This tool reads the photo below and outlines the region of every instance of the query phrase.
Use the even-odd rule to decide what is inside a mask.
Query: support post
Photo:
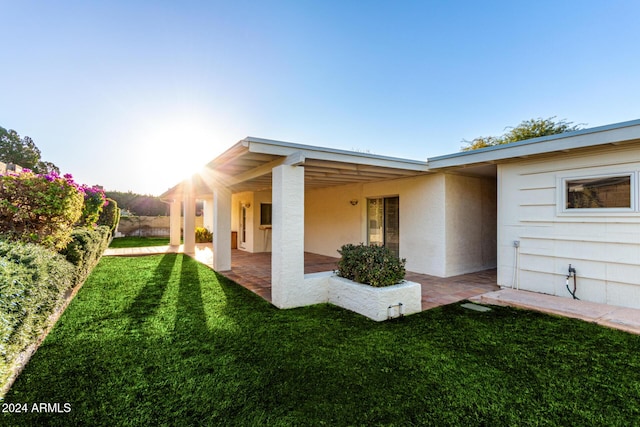
[[[273,304],[280,308],[290,308],[305,305],[304,285],[304,167],[285,165],[280,165],[272,169],[272,207],[273,211],[272,224],[272,299]]]
[[[226,271],[231,270],[231,191],[225,187],[215,187],[213,197],[213,268],[217,271]]]
[[[191,254],[195,253],[195,216],[196,212],[195,207],[195,199],[192,193],[185,193],[184,198],[184,224],[183,229],[184,234],[183,236],[184,252]]]
[[[170,245],[175,246],[180,246],[181,230],[181,200],[173,200],[170,205]]]

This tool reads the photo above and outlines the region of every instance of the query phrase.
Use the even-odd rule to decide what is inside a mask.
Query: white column
[[[183,234],[184,253],[195,253],[195,218],[196,212],[195,199],[193,194],[185,193],[183,198],[184,206],[184,218]]]
[[[170,205],[170,245],[175,246],[180,246],[181,228],[181,200],[173,200]]]
[[[213,215],[214,217],[213,210],[213,199],[204,199],[203,202],[203,227],[209,230],[209,231],[213,231]]]
[[[280,308],[290,308],[305,305],[304,285],[304,167],[283,165],[273,168],[272,173],[272,265],[272,303]]]
[[[231,191],[224,187],[217,187],[214,189],[213,202],[213,268],[217,271],[226,271],[231,270]]]

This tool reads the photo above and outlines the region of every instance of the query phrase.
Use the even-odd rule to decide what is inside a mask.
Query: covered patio
[[[269,289],[261,291],[263,296],[279,308],[292,308],[316,303],[318,296],[313,293],[318,287],[304,277],[310,268],[309,264],[327,263],[307,254],[307,244],[321,245],[329,235],[342,236],[340,242],[361,241],[366,226],[364,204],[359,202],[361,195],[350,196],[340,207],[351,208],[352,223],[348,223],[346,231],[336,231],[337,226],[345,222],[344,218],[332,222],[322,235],[305,238],[305,228],[313,232],[311,214],[316,221],[324,221],[328,198],[324,198],[321,208],[305,210],[306,191],[336,187],[419,177],[429,173],[425,162],[247,137],[210,162],[198,173],[165,192],[160,198],[170,204],[170,245],[179,245],[181,234],[184,238],[184,252],[190,254],[196,253],[195,231],[196,199],[203,202],[204,225],[212,232],[213,240],[210,266],[219,272],[228,275],[242,284],[249,283],[252,287],[264,288],[268,282]],[[250,260],[242,265],[249,265],[248,270],[238,265],[239,260]],[[325,265],[320,271],[332,270]]]
[[[468,299],[499,290],[496,281],[496,269],[483,271],[445,278],[438,277],[407,271],[406,280],[420,283],[422,287],[422,310],[427,310],[438,306],[445,305]],[[250,253],[239,250],[232,250],[231,259],[231,270],[219,273],[257,294],[266,300],[272,303],[271,290],[271,253]],[[304,274],[336,270],[338,258],[304,252]],[[203,244],[196,247],[195,258],[204,264],[213,268],[213,255],[210,245]]]

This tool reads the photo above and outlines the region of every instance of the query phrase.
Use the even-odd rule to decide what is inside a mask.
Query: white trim
[[[550,136],[536,138],[500,145],[429,158],[428,163],[430,171],[448,167],[456,167],[481,163],[493,163],[498,161],[549,153],[610,144],[616,144],[640,139],[640,119],[626,122],[558,134]]]

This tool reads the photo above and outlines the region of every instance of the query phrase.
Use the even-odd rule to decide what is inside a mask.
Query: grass
[[[5,403],[55,403],[70,403],[70,413],[1,414],[0,421],[12,426],[55,425],[127,426],[164,425],[320,426],[505,425],[631,425],[640,419],[640,337],[580,321],[498,306],[486,313],[468,310],[454,304],[407,317],[402,320],[380,323],[326,304],[291,310],[278,310],[255,295],[180,253],[145,257],[103,259],[5,398]]]
[[[132,236],[128,237],[122,237],[113,239],[109,247],[112,248],[124,248],[139,247],[162,246],[169,245],[169,238],[161,237],[139,237]]]

